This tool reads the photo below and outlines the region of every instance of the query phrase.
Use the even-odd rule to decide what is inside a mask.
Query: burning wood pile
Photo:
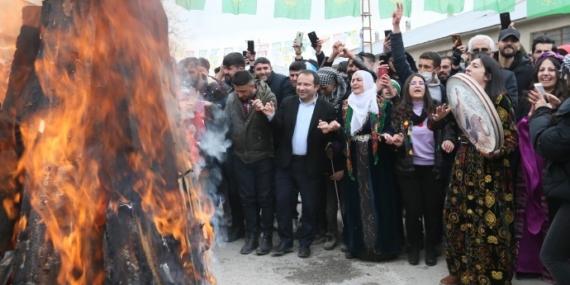
[[[203,284],[216,283],[208,268],[213,231],[209,221],[213,210],[210,200],[196,185],[191,169],[189,145],[177,120],[176,83],[173,64],[168,52],[167,19],[159,0],[46,0],[41,7],[27,7],[23,9],[24,22],[17,40],[6,96],[0,116],[0,237],[0,284]]]

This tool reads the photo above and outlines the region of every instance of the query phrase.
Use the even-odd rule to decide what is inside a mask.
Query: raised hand
[[[448,153],[451,153],[453,150],[455,146],[454,145],[450,140],[445,140],[442,144],[441,146],[444,151]]]
[[[344,45],[341,41],[338,41],[334,43],[332,47],[332,54],[330,54],[335,56],[335,57],[342,53],[342,52]]]
[[[298,55],[298,56],[302,54],[302,48],[303,44],[301,43],[298,45],[297,45],[294,43],[292,47],[293,47],[294,50],[296,55]]]
[[[403,10],[403,4],[401,3],[396,3],[396,9],[393,13],[392,18],[392,23],[394,27],[399,27],[402,18]]]
[[[436,108],[436,112],[431,115],[433,121],[437,122],[438,121],[442,119],[446,116],[451,112],[451,108],[448,108],[446,103],[441,106],[439,106]]]
[[[324,43],[324,40],[319,39],[317,42],[317,43],[313,48],[317,54],[320,54],[322,50],[322,47]]]

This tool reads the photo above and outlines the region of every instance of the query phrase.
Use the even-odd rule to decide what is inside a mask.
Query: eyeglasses
[[[411,86],[415,86],[419,84],[420,86],[424,86],[425,84],[425,82],[423,81],[411,81],[410,84]]]
[[[490,50],[487,48],[476,48],[472,50],[472,53],[477,53],[481,52],[488,53]]]

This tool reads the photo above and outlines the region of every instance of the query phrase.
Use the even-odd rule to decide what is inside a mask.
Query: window
[[[570,44],[570,26],[565,26],[567,27],[563,27],[551,30],[544,31],[533,33],[532,32],[532,37],[531,37],[529,46],[532,46],[532,42],[534,38],[545,35],[548,36],[556,42],[554,43],[558,46],[565,44]]]

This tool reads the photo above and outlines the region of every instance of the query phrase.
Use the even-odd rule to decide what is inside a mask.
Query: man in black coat
[[[257,79],[261,80],[268,84],[271,90],[275,95],[277,100],[277,106],[279,106],[284,98],[295,95],[295,90],[288,77],[284,75],[275,73],[272,69],[271,63],[268,59],[264,57],[260,57],[255,60],[254,65],[254,73]]]
[[[535,69],[530,59],[526,55],[521,52],[520,33],[517,29],[508,28],[500,31],[497,45],[499,52],[495,54],[495,58],[502,68],[513,72],[516,78],[517,83],[518,97],[521,98],[521,93],[528,91],[530,82]],[[519,102],[515,102],[515,106],[519,104]]]
[[[269,103],[264,106],[263,111],[267,116],[280,141],[275,153],[276,171],[276,213],[278,224],[278,232],[281,242],[273,249],[274,255],[279,256],[293,251],[292,206],[291,196],[294,195],[294,188],[298,188],[302,199],[302,227],[298,238],[300,246],[298,255],[303,258],[310,257],[310,247],[317,230],[317,212],[321,178],[326,170],[327,162],[325,148],[330,140],[329,135],[324,135],[318,127],[320,121],[332,122],[337,115],[333,105],[318,97],[317,93],[320,83],[318,74],[311,70],[305,70],[300,72],[297,82],[297,95],[284,98],[276,113],[274,104]]]

